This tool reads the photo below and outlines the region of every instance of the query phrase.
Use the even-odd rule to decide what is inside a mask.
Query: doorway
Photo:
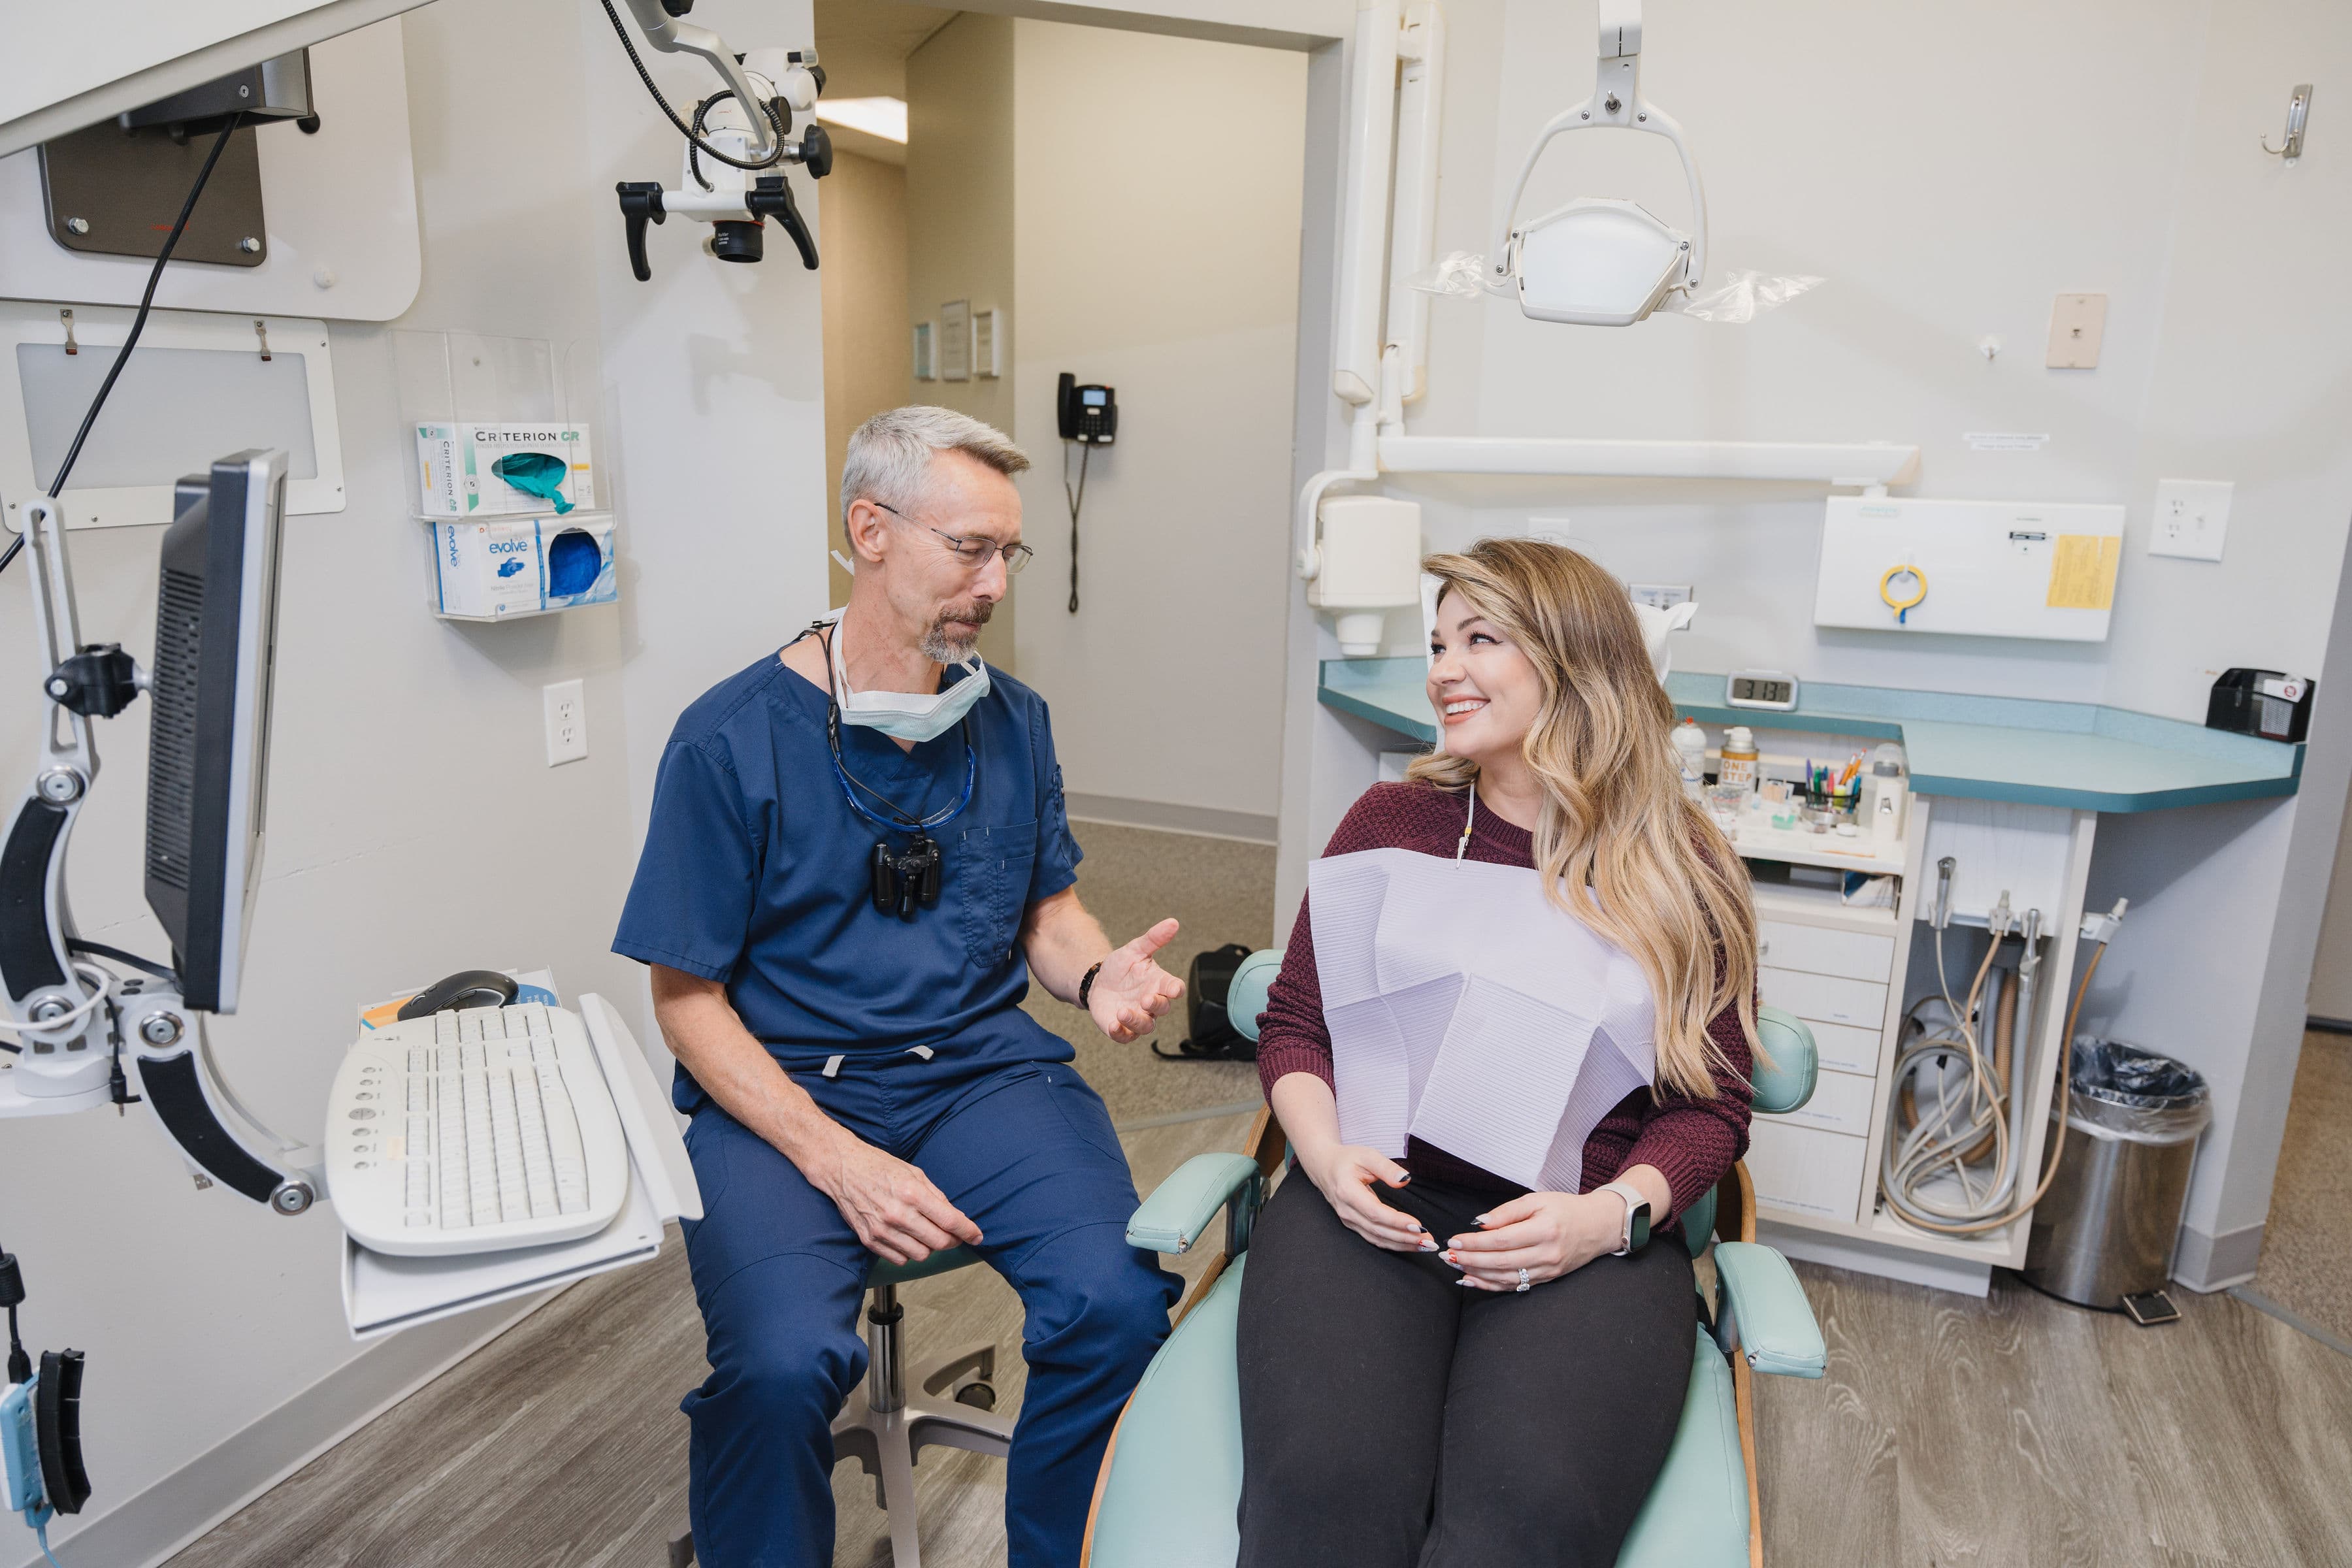
[[[835,495],[848,433],[870,414],[909,401],[952,406],[1004,429],[1037,465],[1022,479],[1025,540],[1038,553],[982,636],[982,657],[1044,694],[1057,714],[1056,740],[1073,816],[1271,841],[1276,814],[1307,72],[1307,57],[1289,51],[870,0],[819,0],[814,16],[836,171],[821,184],[829,495]],[[1084,451],[1059,437],[1055,393],[1060,374],[1112,389],[1120,416],[1115,443]],[[904,140],[846,122],[850,100],[893,100]],[[833,603],[846,596],[848,574],[828,562]]]

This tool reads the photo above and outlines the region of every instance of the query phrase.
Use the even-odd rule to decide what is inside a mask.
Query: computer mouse
[[[424,990],[401,1007],[396,1016],[398,1022],[425,1017],[443,1010],[504,1006],[513,1002],[520,992],[517,981],[505,973],[485,970],[456,972]]]

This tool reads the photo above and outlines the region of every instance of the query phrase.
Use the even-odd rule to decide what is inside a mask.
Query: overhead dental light
[[[1643,99],[1638,89],[1643,13],[1639,0],[1601,0],[1596,87],[1590,102],[1566,110],[1547,124],[1530,151],[1500,219],[1500,232],[1487,261],[1497,281],[1514,283],[1523,312],[1531,319],[1583,325],[1624,326],[1644,319],[1675,291],[1694,292],[1705,273],[1706,218],[1701,178],[1676,121]],[[1512,225],[1528,180],[1549,141],[1566,132],[1603,128],[1643,132],[1664,136],[1675,145],[1687,178],[1695,233],[1678,231],[1633,201],[1583,196],[1518,228]]]

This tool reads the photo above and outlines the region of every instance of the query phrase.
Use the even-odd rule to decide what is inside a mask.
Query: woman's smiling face
[[[1533,663],[1475,607],[1465,594],[1452,591],[1440,600],[1431,643],[1432,662],[1425,684],[1431,705],[1440,720],[1443,752],[1486,765],[1493,760],[1517,756],[1542,703],[1541,679]]]

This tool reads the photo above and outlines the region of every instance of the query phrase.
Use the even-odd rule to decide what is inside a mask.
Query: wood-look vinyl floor
[[[667,1539],[685,1531],[687,1422],[677,1403],[705,1373],[702,1329],[676,1232],[655,1263],[583,1281],[168,1560],[176,1568],[663,1568]],[[903,1288],[910,1362],[992,1339],[999,1346],[999,1409],[1016,1410],[1024,1380],[1019,1300],[991,1270],[972,1268]],[[926,1563],[932,1568],[972,1568],[1004,1563],[1002,1462],[942,1448],[922,1455],[917,1487]],[[1123,1137],[1139,1191],[1145,1192],[1194,1152],[1239,1147],[1250,1120],[1245,1114],[1150,1128]],[[845,1463],[834,1473],[839,1521],[836,1563],[890,1568],[887,1524],[861,1468]],[[1190,1281],[1209,1264],[1212,1248],[1169,1262]]]
[[[1986,1301],[1801,1263],[1798,1267],[1831,1352],[1824,1380],[1757,1379],[1767,1562],[1814,1568],[1845,1564],[1935,1568],[2157,1564],[2168,1568],[2304,1568],[2352,1563],[2352,1360],[2232,1298],[2173,1292],[2185,1316],[2174,1325],[2143,1330],[2121,1316],[2075,1310],[2000,1274]]]
[[[2057,1568],[2105,1564],[2179,1568],[2309,1568],[2352,1563],[2352,1361],[2231,1298],[2182,1296],[2183,1321],[2154,1331],[2059,1305],[2003,1277],[1986,1301],[1799,1264],[1831,1351],[1825,1380],[1758,1379],[1767,1560],[1778,1568]],[[676,1401],[703,1373],[700,1331],[679,1247],[654,1265],[584,1282],[173,1558],[184,1568],[661,1568],[666,1540],[683,1527],[686,1432]],[[947,1450],[929,1450],[918,1473],[927,1568],[982,1568],[1003,1563],[1002,1464]],[[918,1283],[905,1292],[914,1360],[992,1337],[1000,1346],[1000,1409],[1015,1408],[1022,1383],[1018,1302],[993,1275],[979,1268]],[[1126,1139],[1140,1189],[1200,1151],[1238,1146],[1247,1119],[1233,1117],[1140,1130]],[[863,1472],[847,1464],[835,1472],[840,1565],[889,1568],[886,1527]],[[1177,1263],[1189,1278],[1207,1263],[1203,1254]]]

